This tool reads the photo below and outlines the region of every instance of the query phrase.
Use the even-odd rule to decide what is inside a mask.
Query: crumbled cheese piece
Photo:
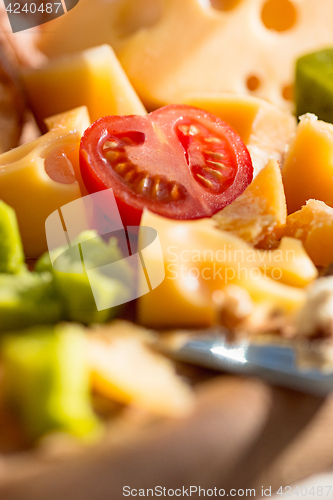
[[[333,277],[324,277],[326,278],[321,278],[314,282],[309,288],[306,303],[299,313],[296,320],[296,327],[298,335],[307,336],[311,336],[316,334],[329,335],[333,333]]]

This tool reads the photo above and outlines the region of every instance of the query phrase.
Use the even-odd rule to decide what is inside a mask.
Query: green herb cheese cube
[[[89,371],[86,360],[86,344],[84,330],[78,326],[61,324],[55,327],[35,327],[24,331],[3,335],[1,342],[1,354],[3,365],[3,387],[5,399],[18,415],[23,423],[27,434],[32,440],[50,431],[58,430],[70,433],[79,437],[93,437],[99,433],[100,425],[91,407],[89,383]]]
[[[295,92],[296,115],[299,116],[309,112],[314,114],[321,120],[328,122],[333,123],[333,48],[328,48],[317,52],[305,55],[298,59],[296,63]]]
[[[63,318],[63,309],[61,301],[57,298],[51,273],[34,273],[26,272],[17,275],[5,274],[0,274],[0,332],[3,332],[15,330],[38,324],[53,324],[59,321]]]
[[[119,307],[108,308],[101,310],[97,310],[94,294],[103,297],[103,302],[112,304],[114,297],[121,297],[122,303],[126,303],[129,297],[133,281],[133,272],[124,260],[116,241],[113,237],[107,243],[93,231],[86,231],[80,235],[70,248],[59,248],[51,252],[51,256],[47,253],[40,258],[35,267],[36,271],[41,272],[46,271],[53,274],[56,292],[62,300],[64,311],[64,318],[67,320],[81,322],[85,324],[105,322],[119,312]],[[116,272],[112,276],[99,272],[98,268],[117,261]],[[84,252],[80,247],[84,244]],[[89,269],[89,279],[87,273]]]
[[[11,207],[1,200],[0,201],[0,273],[17,273],[25,269],[24,263],[25,259],[19,230],[15,212]]]

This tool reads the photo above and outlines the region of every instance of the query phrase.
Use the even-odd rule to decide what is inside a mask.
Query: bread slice
[[[5,50],[2,44],[0,44],[0,154],[18,145],[22,130],[25,108],[23,95],[19,85],[17,76],[15,72],[15,67],[9,60],[5,53]]]

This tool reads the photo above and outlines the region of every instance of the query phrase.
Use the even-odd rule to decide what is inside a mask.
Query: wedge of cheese
[[[333,262],[333,209],[320,201],[310,199],[302,209],[288,216],[287,221],[287,225],[283,234],[298,238],[302,241],[307,252],[313,261],[318,266],[327,266]]]
[[[4,154],[0,155],[0,198],[13,208],[16,213],[25,253],[27,258],[34,258],[38,257],[47,250],[45,231],[45,221],[50,214],[62,206],[80,197],[81,193],[80,186],[81,180],[79,168],[78,153],[80,140],[83,132],[91,124],[86,107],[81,107],[51,118],[46,122],[50,129],[48,133],[30,143],[25,144]]]
[[[271,234],[275,229],[280,228],[285,225],[287,213],[286,208],[286,204],[280,168],[276,160],[270,160],[268,163],[241,195],[237,198],[229,205],[213,216],[217,226],[223,230],[230,231],[237,235],[246,241],[255,245],[259,243],[263,238]]]
[[[259,267],[265,275],[283,283],[295,287],[303,287],[315,280],[318,276],[318,271],[303,246],[302,242],[294,237],[283,237],[281,241],[278,249],[271,250],[267,251],[263,250],[258,250],[257,261]]]
[[[146,112],[140,100],[135,92],[111,47],[107,45],[106,45],[70,55],[57,58],[38,69],[26,70],[22,75],[23,82],[35,117],[41,129],[45,118],[83,105],[87,106],[91,120],[94,121],[103,116],[110,115],[145,114]]]
[[[290,214],[301,209],[308,199],[313,199],[320,200],[333,207],[333,125],[319,120],[312,114],[307,114],[302,116],[298,125],[295,137],[291,144],[283,167],[282,174],[286,197],[288,213]]]
[[[46,30],[40,46],[47,55],[59,54],[63,50],[67,51],[108,42],[115,47],[121,62],[133,85],[146,106],[152,108],[165,103],[178,103],[187,92],[218,92],[223,91],[254,94],[285,108],[292,108],[292,88],[295,60],[301,55],[333,44],[332,20],[333,16],[333,4],[331,0],[251,0],[214,2],[222,10],[211,8],[211,1],[193,0],[164,0],[163,9],[147,21],[147,13],[141,15],[141,21],[134,25],[131,13],[133,2],[126,0],[113,2],[81,0],[77,7],[54,22],[52,30]],[[156,0],[140,2],[142,12],[152,9],[156,12]]]
[[[288,240],[279,256],[268,251],[264,252],[254,249],[240,238],[230,233],[216,229],[211,218],[194,221],[178,221],[167,219],[145,210],[140,224],[156,229],[159,237],[163,253],[165,270],[165,278],[161,285],[138,299],[138,319],[144,325],[154,327],[197,327],[213,325],[216,318],[216,306],[214,302],[214,294],[230,284],[235,284],[245,289],[250,295],[252,300],[258,304],[267,304],[271,308],[289,313],[298,309],[304,301],[305,292],[294,286],[289,286],[268,277],[267,269],[271,276],[281,279],[285,278],[296,285],[296,280],[291,279],[291,274],[296,273],[298,284],[310,281],[316,277],[316,270],[304,251],[300,251],[301,265],[293,265],[293,259],[297,259],[296,251],[287,259]],[[160,256],[155,253],[154,247],[145,251],[145,264],[148,269],[160,263]],[[309,263],[304,270],[304,261]]]

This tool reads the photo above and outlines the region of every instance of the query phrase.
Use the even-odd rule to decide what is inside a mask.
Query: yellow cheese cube
[[[102,46],[70,55],[60,57],[49,62],[40,68],[25,71],[22,75],[23,80],[31,106],[39,126],[43,128],[43,121],[46,117],[72,109],[83,105],[87,106],[91,120],[94,121],[103,116],[112,115],[145,114],[145,110],[129,81],[111,47],[107,45]]]
[[[296,135],[290,147],[283,167],[282,174],[286,197],[288,213],[290,214],[300,209],[305,204],[307,200],[312,199],[323,201],[329,206],[333,206],[333,125],[320,121],[313,114],[307,114],[302,116],[297,128]]]
[[[47,122],[50,127],[50,131],[40,138],[0,155],[0,198],[15,210],[17,217],[26,257],[35,258],[41,255],[47,248],[45,232],[45,221],[52,212],[81,196],[78,152],[80,140],[83,132],[90,124],[89,116],[86,108],[82,107],[49,119]]]
[[[231,233],[216,229],[211,218],[192,221],[179,221],[167,219],[145,210],[140,224],[156,229],[161,243],[166,276],[161,285],[138,299],[138,319],[142,324],[152,327],[201,327],[213,325],[216,315],[216,309],[213,298],[215,293],[231,283],[245,288],[256,303],[269,303],[272,307],[288,312],[294,311],[302,305],[305,294],[303,290],[280,283],[266,276],[260,269],[266,265],[271,269],[283,267],[284,263],[273,258],[265,260],[260,252],[254,249],[244,241]],[[152,247],[145,250],[145,263],[148,269],[160,260]],[[297,266],[296,275],[302,272],[302,266]]]
[[[333,262],[333,209],[320,201],[310,199],[302,209],[288,216],[287,221],[287,225],[284,234],[298,238],[302,241],[307,252],[313,261],[318,266],[327,266]]]

